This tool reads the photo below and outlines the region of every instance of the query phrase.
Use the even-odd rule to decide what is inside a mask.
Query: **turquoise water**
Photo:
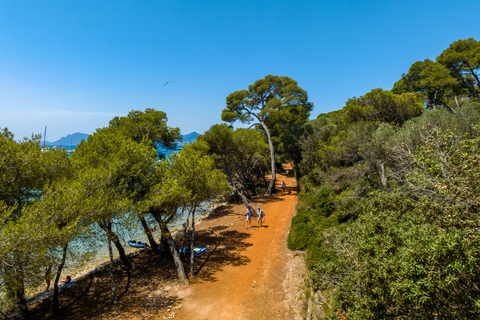
[[[62,278],[69,274],[74,278],[82,274],[89,272],[97,266],[109,260],[109,253],[106,233],[96,225],[92,225],[90,232],[95,234],[95,242],[87,244],[88,248],[85,247],[86,243],[82,242],[72,243],[70,247],[71,253],[62,274]],[[139,250],[128,246],[127,242],[131,240],[141,241],[147,243],[148,241],[143,228],[139,222],[131,223],[128,227],[123,223],[117,222],[116,224],[114,221],[112,229],[118,236],[127,254]],[[169,230],[173,233],[177,231],[183,230],[182,226],[184,222],[185,224],[188,213],[186,209],[183,214],[179,208],[178,216],[175,220],[168,224]],[[200,222],[202,218],[208,214],[212,206],[212,202],[205,202],[195,211],[196,222]],[[160,235],[158,224],[151,216],[147,216],[146,220],[153,233],[154,238],[158,242]],[[87,250],[93,251],[87,263],[83,263],[79,260],[82,252]],[[114,258],[118,257],[118,253],[114,245],[112,244],[114,254]],[[138,220],[135,216],[131,216],[133,221]]]

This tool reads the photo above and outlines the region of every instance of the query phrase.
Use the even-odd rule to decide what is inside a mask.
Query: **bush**
[[[260,186],[256,186],[255,190],[257,194],[265,194],[267,189],[266,186],[262,185],[258,185]]]

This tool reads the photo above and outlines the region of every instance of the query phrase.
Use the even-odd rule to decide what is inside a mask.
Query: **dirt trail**
[[[295,207],[297,200],[296,183],[293,175],[278,174],[277,191],[273,197],[255,197],[251,204],[256,208],[260,206],[265,213],[266,222],[264,227],[258,229],[256,216],[252,220],[252,228],[246,229],[244,204],[228,205],[217,208],[213,214],[196,225],[196,246],[209,247],[207,251],[196,258],[196,275],[189,286],[180,285],[173,262],[151,254],[148,250],[131,257],[133,269],[127,271],[118,264],[114,270],[118,302],[115,306],[110,303],[110,277],[107,269],[97,272],[85,281],[79,283],[60,295],[61,315],[55,317],[51,313],[51,300],[47,299],[32,306],[33,319],[116,319],[161,319],[196,320],[219,319],[223,320],[300,319],[300,311],[302,306],[303,276],[306,272],[302,255],[288,250],[286,243],[291,220],[295,213]],[[287,184],[285,196],[280,187],[283,180]],[[185,266],[188,270],[188,257],[184,257]]]
[[[245,226],[245,207],[241,205],[233,206],[229,221],[234,217],[235,221],[227,225],[213,227],[214,232],[222,237],[222,241],[215,250],[219,256],[213,258],[213,253],[210,259],[222,259],[222,253],[227,260],[233,258],[232,263],[227,263],[216,270],[211,270],[207,262],[197,275],[196,282],[184,292],[178,292],[179,297],[184,297],[181,310],[176,315],[174,319],[300,319],[299,310],[303,265],[302,257],[290,252],[285,246],[291,219],[294,215],[297,198],[295,180],[291,174],[287,177],[283,175],[278,175],[276,193],[274,197],[256,199],[252,203],[255,207],[259,206],[264,210],[266,222],[264,227],[257,227],[257,218],[252,218],[252,228],[247,230]],[[283,180],[287,186],[284,196],[280,187]],[[228,240],[228,235],[232,235],[233,242]],[[207,227],[208,220],[203,227]]]

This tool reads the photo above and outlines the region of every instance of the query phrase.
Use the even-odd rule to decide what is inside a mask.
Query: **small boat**
[[[194,255],[195,257],[201,254],[207,250],[209,248],[203,247],[195,247],[194,250]],[[182,254],[190,254],[190,251],[188,246],[186,246],[182,248],[184,249],[179,249],[179,253]]]
[[[58,288],[60,290],[64,288],[66,288],[72,286],[75,282],[76,284],[76,280],[74,280],[70,282],[62,285],[59,285]]]
[[[138,241],[132,240],[128,242],[128,245],[135,248],[142,248],[146,247],[147,244],[140,241]]]

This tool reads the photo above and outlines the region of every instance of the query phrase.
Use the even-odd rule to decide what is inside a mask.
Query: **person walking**
[[[247,208],[246,213],[246,228],[247,230],[250,226],[251,228],[251,221],[253,213],[253,210],[251,208]]]
[[[282,190],[283,194],[284,195],[285,195],[285,191],[286,185],[284,181],[283,181],[281,185]]]
[[[257,221],[258,227],[262,227],[264,223],[264,214],[263,210],[259,207],[257,209],[257,219],[258,219]]]

